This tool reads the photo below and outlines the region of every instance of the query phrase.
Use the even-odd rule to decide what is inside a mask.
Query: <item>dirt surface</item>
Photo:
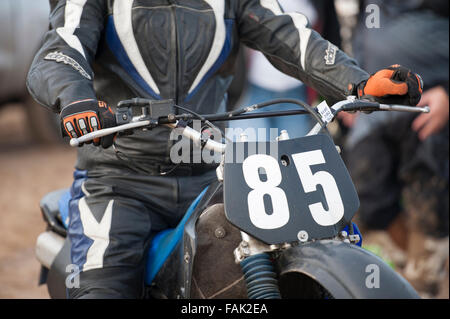
[[[46,287],[37,285],[40,267],[34,253],[34,247],[37,236],[46,229],[39,208],[39,201],[47,193],[53,190],[69,187],[71,183],[76,150],[60,145],[35,145],[24,127],[25,119],[25,113],[20,105],[11,105],[0,108],[0,298],[49,298]]]

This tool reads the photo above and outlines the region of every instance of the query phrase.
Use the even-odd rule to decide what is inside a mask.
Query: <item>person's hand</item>
[[[113,112],[105,102],[99,101],[92,99],[85,100],[77,101],[68,105],[63,108],[60,115],[63,129],[63,133],[72,138],[76,138],[100,129],[116,126],[116,120]],[[115,133],[107,136],[93,140],[94,145],[97,146],[101,145],[104,149],[109,147],[113,144]],[[88,144],[92,142],[85,142]]]
[[[412,129],[416,131],[420,140],[425,140],[430,136],[440,131],[445,126],[449,119],[449,97],[444,88],[438,86],[424,92],[423,96],[418,105],[419,106],[430,106],[430,113],[422,114],[415,119],[412,124]]]
[[[352,128],[358,117],[358,114],[356,113],[341,112],[339,113],[338,114],[338,119],[340,119],[343,125],[347,127],[348,128]]]
[[[380,103],[389,104],[397,104],[414,106],[418,104],[423,90],[423,82],[420,76],[412,72],[406,68],[399,65],[394,65],[385,69],[381,70],[370,76],[368,80],[359,84],[357,88],[358,98],[363,98],[376,101]]]

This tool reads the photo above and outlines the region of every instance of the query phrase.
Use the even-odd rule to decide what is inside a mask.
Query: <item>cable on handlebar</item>
[[[213,121],[217,121],[240,120],[246,118],[243,113],[248,113],[272,105],[285,103],[298,105],[304,108],[306,112],[313,116],[316,121],[323,127],[325,127],[325,124],[320,117],[316,111],[310,106],[306,103],[300,100],[284,98],[276,99],[246,107],[233,111],[223,113],[219,114],[215,114],[205,115],[204,118]],[[280,113],[279,111],[280,115],[273,113],[264,113],[265,115],[270,114],[270,116],[280,116],[285,115]]]
[[[304,102],[300,100],[294,99],[284,98],[280,98],[282,99],[276,99],[254,105],[255,109],[260,109],[271,105],[284,103],[285,104],[294,104],[298,105],[302,107],[312,115],[317,122],[324,128],[325,124],[318,114],[311,106]]]
[[[221,129],[212,123],[207,119],[203,116],[187,108],[175,104],[174,107],[178,108],[184,111],[192,114],[202,121],[207,125],[213,129],[214,129],[220,132],[224,138],[230,142],[232,142],[231,141]]]
[[[276,111],[269,111],[257,113],[252,113],[237,115],[232,117],[231,120],[241,120],[255,119],[269,117],[281,117],[295,115],[309,115],[309,111],[299,109],[299,110]],[[231,119],[225,118],[224,118],[222,114],[220,114],[214,117],[207,117],[211,120],[210,121],[216,122],[227,121]]]
[[[303,112],[309,113],[316,121],[320,126],[320,130],[318,131],[324,130],[327,135],[330,135],[326,125],[319,115],[311,106],[304,102],[300,100],[285,98],[280,98],[261,103],[246,107],[233,111],[223,113],[219,114],[213,114],[202,116],[211,121],[220,121],[239,120],[249,118],[251,118],[250,115],[254,115],[251,117],[258,117],[255,113],[251,114],[252,111],[266,107],[271,105],[278,104],[286,103],[299,105],[304,108]],[[292,114],[279,114],[283,112],[263,112],[265,117],[269,117],[288,115]],[[250,114],[243,114],[248,112]]]

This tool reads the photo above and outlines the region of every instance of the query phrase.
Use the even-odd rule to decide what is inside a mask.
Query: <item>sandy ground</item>
[[[24,111],[17,105],[12,105],[0,109],[0,298],[49,298],[46,287],[37,285],[40,267],[34,255],[34,247],[37,236],[46,228],[42,219],[39,207],[39,201],[47,193],[53,190],[70,186],[75,158],[75,150],[65,146],[38,146],[33,144],[23,125],[26,121]]]

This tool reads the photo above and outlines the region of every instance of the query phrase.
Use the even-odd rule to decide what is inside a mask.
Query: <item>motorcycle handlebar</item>
[[[415,107],[399,105],[393,105],[381,104],[373,102],[357,100],[351,98],[337,103],[330,108],[335,111],[331,115],[331,119],[335,117],[337,113],[344,111],[348,112],[359,111],[393,111],[410,112],[429,113],[430,111],[429,107]],[[147,120],[143,120],[138,117],[135,121],[114,127],[98,130],[87,134],[77,138],[71,138],[70,143],[71,147],[76,147],[85,142],[112,134],[133,129],[147,127],[151,125],[153,121]],[[187,126],[183,130],[183,135],[198,144],[203,143],[201,133]],[[225,150],[225,144],[208,139],[204,145],[206,149],[223,153]],[[167,126],[172,129],[177,128],[177,123],[170,124],[158,124]],[[308,134],[309,135],[316,133],[320,131],[319,125]],[[330,119],[325,122],[330,123]],[[209,117],[205,116],[206,120]]]

